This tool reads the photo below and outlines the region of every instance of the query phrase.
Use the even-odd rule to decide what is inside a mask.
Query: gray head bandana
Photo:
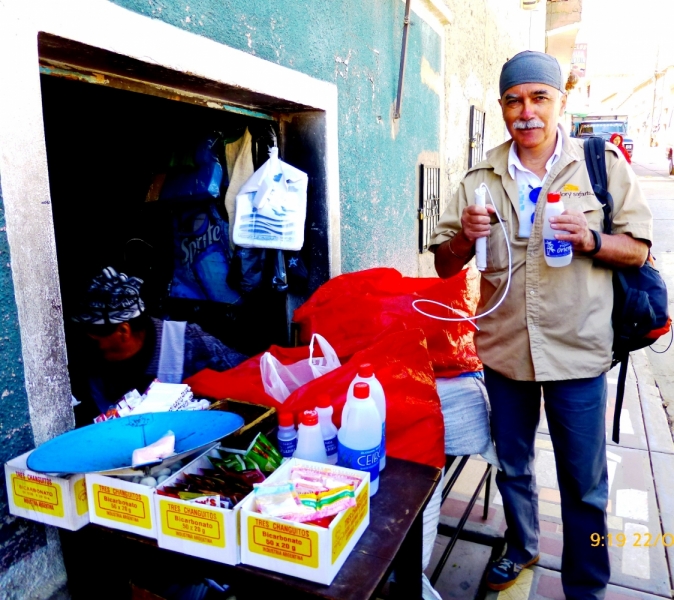
[[[555,88],[564,93],[562,71],[557,59],[544,53],[533,51],[525,51],[517,54],[503,65],[500,77],[500,98],[506,91],[514,86],[526,83],[542,83]]]
[[[74,321],[90,325],[96,325],[119,324],[130,320],[141,315],[145,307],[140,295],[140,288],[143,281],[135,277],[129,277],[122,273],[118,274],[111,266],[103,269],[102,273],[94,278],[84,297],[79,314],[73,318]]]

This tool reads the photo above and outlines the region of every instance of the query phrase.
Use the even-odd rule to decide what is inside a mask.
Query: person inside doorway
[[[166,383],[178,383],[205,368],[223,371],[238,365],[248,357],[226,346],[195,324],[155,319],[147,314],[141,294],[142,279],[116,272],[112,267],[106,267],[94,278],[83,297],[78,311],[73,320],[89,343],[70,357],[69,367],[76,423],[78,427],[92,423],[94,418],[116,403],[128,392],[135,389],[142,394],[155,378]]]
[[[539,534],[538,495],[534,466],[536,437],[542,396],[555,456],[563,525],[562,583],[567,600],[604,599],[610,572],[608,548],[591,543],[591,535],[607,536],[608,481],[605,438],[607,389],[606,372],[610,369],[612,342],[612,267],[643,266],[652,240],[652,217],[633,172],[614,145],[607,144],[608,189],[614,200],[613,234],[602,233],[603,209],[593,192],[584,159],[583,140],[570,138],[559,124],[566,102],[561,68],[554,56],[526,50],[504,64],[500,78],[500,107],[511,139],[487,153],[487,158],[467,173],[440,220],[431,242],[438,274],[445,279],[459,272],[475,253],[475,240],[488,237],[487,266],[482,273],[478,313],[487,313],[503,298],[503,304],[480,320],[475,339],[477,352],[484,365],[486,385],[491,405],[491,427],[500,466],[496,479],[502,498],[506,522],[506,552],[487,569],[486,586],[495,591],[512,587],[523,569],[539,560]],[[558,268],[546,265],[542,238],[545,204],[548,192],[560,192],[566,212],[549,220],[559,244],[571,245],[573,256],[570,265]],[[474,203],[475,190],[486,184],[493,205],[479,206]],[[506,234],[496,219],[495,206],[504,219]]]

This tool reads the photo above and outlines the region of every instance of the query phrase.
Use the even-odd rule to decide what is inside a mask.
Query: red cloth
[[[631,164],[631,158],[629,154],[623,144],[624,139],[622,135],[618,133],[613,133],[610,138],[610,142],[619,148],[624,156],[626,158],[627,162]]]
[[[480,371],[482,367],[473,343],[473,326],[466,322],[448,322],[436,320],[418,313],[412,306],[413,301],[421,298],[441,302],[471,316],[475,314],[479,292],[479,277],[475,271],[467,269],[448,279],[403,277],[397,270],[390,268],[376,268],[338,276],[321,286],[294,314],[294,321],[300,326],[300,343],[308,344],[313,333],[319,333],[329,341],[341,359],[346,359],[392,332],[418,328],[424,331],[436,376],[453,377],[465,372]],[[426,302],[419,306],[425,312],[442,317],[456,317],[461,316]]]
[[[261,354],[226,372],[204,370],[185,381],[192,389],[196,397],[231,398],[275,407],[280,410],[290,410],[296,414],[301,411],[315,408],[317,395],[325,392],[330,396],[334,409],[333,420],[338,427],[341,422],[341,415],[349,385],[356,375],[359,365],[366,362],[371,363],[386,395],[387,413],[387,455],[443,468],[445,463],[444,446],[444,424],[433,371],[423,332],[418,329],[407,329],[382,337],[380,341],[357,352],[339,368],[303,386],[294,392],[281,404],[265,393],[262,384],[259,365]],[[286,364],[308,358],[308,347],[284,348],[274,346],[269,350],[277,359]]]

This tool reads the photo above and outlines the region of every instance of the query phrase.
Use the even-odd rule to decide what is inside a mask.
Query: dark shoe
[[[514,585],[522,570],[538,562],[540,555],[537,555],[527,563],[523,564],[516,563],[506,557],[504,557],[493,563],[487,573],[486,580],[487,587],[492,590],[499,591],[506,589]]]

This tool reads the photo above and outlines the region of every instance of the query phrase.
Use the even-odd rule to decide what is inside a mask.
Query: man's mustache
[[[521,130],[527,129],[544,128],[545,124],[541,121],[536,119],[532,119],[524,121],[522,120],[517,120],[513,122],[513,128]]]

